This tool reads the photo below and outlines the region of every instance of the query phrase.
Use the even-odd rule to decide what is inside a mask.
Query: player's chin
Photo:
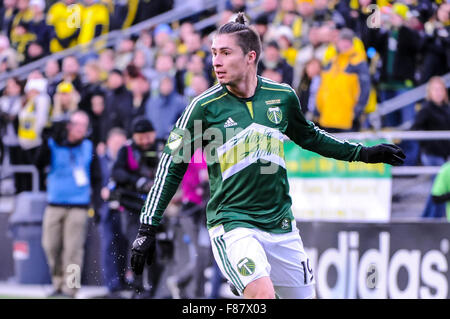
[[[226,79],[222,78],[218,78],[218,83],[222,85],[229,85],[230,83],[230,81]]]

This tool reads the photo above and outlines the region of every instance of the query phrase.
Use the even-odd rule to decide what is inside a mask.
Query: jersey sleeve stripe
[[[198,98],[193,100],[191,104],[186,111],[186,113],[183,120],[180,123],[180,127],[181,129],[185,129],[189,120],[191,114],[196,105],[199,100],[205,98],[218,92],[222,90],[223,89],[221,85],[214,90],[209,92],[210,93],[200,95]]]
[[[204,97],[205,97],[211,92],[213,92],[219,88],[223,88],[219,84],[212,87],[193,99],[186,109],[185,110],[183,114],[177,121],[175,125],[177,127],[181,128],[186,121],[187,123],[187,119],[188,119],[192,109],[193,109],[197,102]]]
[[[150,224],[151,222],[152,213],[150,215],[149,212],[154,212],[151,209],[154,204],[155,198],[155,193],[158,192],[160,184],[161,184],[161,176],[168,166],[167,163],[169,156],[168,154],[163,153],[163,155],[161,158],[157,171],[155,178],[156,178],[155,184],[153,185],[151,190],[146,200],[145,207],[144,211],[143,211],[141,216],[141,220],[143,223]]]

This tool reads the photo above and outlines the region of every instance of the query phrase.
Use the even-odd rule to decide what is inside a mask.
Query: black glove
[[[403,164],[406,157],[401,148],[393,144],[388,144],[382,143],[384,144],[380,144],[370,147],[362,147],[360,154],[360,161],[367,163],[384,163],[396,166]]]
[[[145,224],[141,224],[136,238],[132,245],[131,254],[131,267],[133,272],[137,275],[142,274],[145,262],[149,265],[152,263],[155,251],[156,243],[155,237],[156,233],[156,226],[149,225]]]

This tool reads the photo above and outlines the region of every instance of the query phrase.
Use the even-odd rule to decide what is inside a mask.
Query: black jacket
[[[429,101],[424,104],[422,109],[417,114],[411,130],[450,130],[450,105],[438,106]],[[432,140],[430,141],[424,141],[420,143],[422,151],[428,154],[446,157],[450,155],[450,140]]]
[[[108,129],[115,127],[119,127],[125,130],[129,133],[129,136],[131,136],[131,126],[133,107],[133,98],[132,94],[124,85],[114,90],[107,90],[105,100],[105,110],[108,115]]]
[[[414,81],[418,54],[423,47],[424,39],[418,32],[402,25],[398,31],[397,48],[394,59],[392,75],[388,73],[387,65],[389,50],[389,40],[392,30],[374,29],[370,29],[370,42],[380,54],[383,64],[381,69],[380,82],[397,81],[403,82],[406,80]]]
[[[130,211],[139,212],[144,202],[145,197],[153,184],[159,159],[156,150],[156,145],[153,145],[148,151],[143,151],[134,143],[129,142],[119,150],[117,158],[113,166],[111,176],[116,185],[114,197],[119,200],[120,204]]]

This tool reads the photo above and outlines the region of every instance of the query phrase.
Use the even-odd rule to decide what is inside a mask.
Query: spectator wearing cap
[[[63,81],[71,82],[77,92],[81,92],[82,88],[82,82],[80,74],[80,64],[78,60],[75,56],[69,55],[71,56],[66,56],[62,61],[62,73]]]
[[[25,86],[25,99],[24,104],[19,113],[19,122],[18,131],[19,143],[22,148],[32,153],[37,147],[41,145],[42,141],[41,135],[48,122],[50,110],[51,102],[50,98],[47,93],[47,80],[43,78],[30,78],[30,75]]]
[[[112,196],[118,199],[123,215],[123,219],[124,233],[128,241],[128,251],[131,251],[131,246],[136,235],[140,224],[139,218],[139,214],[144,202],[144,200],[153,184],[155,177],[158,160],[158,155],[156,151],[156,133],[152,124],[146,117],[137,117],[132,124],[132,139],[119,150],[117,157],[112,169],[111,177],[116,186]],[[136,276],[133,280],[133,287],[135,292],[139,295],[145,294],[142,276]],[[153,293],[156,289],[158,284],[154,280],[155,271],[149,271],[149,281],[152,286]],[[129,264],[129,257],[127,261]]]
[[[56,89],[56,92],[53,99],[53,108],[51,116],[51,121],[55,122],[60,121],[67,121],[72,113],[78,110],[80,98],[79,93],[75,89],[71,82],[65,81],[59,83]]]
[[[153,30],[153,35],[155,46],[158,52],[161,51],[164,46],[166,42],[171,41],[174,35],[172,28],[167,24],[160,24]]]
[[[164,144],[168,137],[173,126],[186,107],[187,105],[187,100],[176,92],[174,88],[174,80],[170,77],[166,76],[161,79],[159,89],[159,95],[151,97],[148,101],[146,107],[146,116],[154,124],[156,132],[156,137],[159,143]]]
[[[321,80],[316,99],[316,106],[319,113],[319,125],[326,130],[333,132],[347,131],[359,129],[358,122],[361,115],[364,110],[368,100],[370,89],[370,79],[368,66],[365,55],[359,54],[353,45],[354,32],[349,29],[341,29],[336,45],[338,53],[324,68],[321,74]]]
[[[130,136],[131,134],[131,127],[133,104],[133,94],[126,88],[122,71],[115,69],[110,72],[107,82],[107,87],[105,97],[105,106],[108,117],[108,125],[110,128],[115,127],[119,127],[127,131]]]
[[[287,84],[292,85],[293,77],[293,67],[289,65],[285,59],[281,55],[279,46],[276,41],[272,41],[265,45],[260,63],[258,65],[258,74],[262,74],[266,69],[270,69],[275,70],[281,73],[282,77],[282,82]]]

